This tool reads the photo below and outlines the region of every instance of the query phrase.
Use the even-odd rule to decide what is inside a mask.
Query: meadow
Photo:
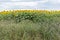
[[[56,9],[56,11],[52,10],[48,11],[50,10],[11,10],[13,11],[10,10],[8,11],[1,11],[0,14],[0,40],[60,40],[60,10],[57,11]]]

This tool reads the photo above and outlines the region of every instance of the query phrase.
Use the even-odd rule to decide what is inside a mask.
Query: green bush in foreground
[[[60,16],[59,12],[52,12],[46,11],[48,12],[43,11],[45,12],[41,11],[43,12],[39,11],[41,12],[37,11],[36,13],[36,10],[31,12],[29,11],[31,10],[27,11],[28,10],[24,11],[22,9],[22,13],[21,11],[17,12],[8,12],[4,14],[0,14],[0,40],[60,40]],[[2,11],[2,13],[3,13],[3,12]],[[9,13],[11,14],[8,14]],[[53,13],[53,14],[52,15],[52,13]]]

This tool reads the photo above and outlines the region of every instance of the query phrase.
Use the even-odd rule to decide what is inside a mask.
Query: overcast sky
[[[0,0],[0,10],[8,10],[21,9],[42,9],[55,10],[60,10],[60,0]]]

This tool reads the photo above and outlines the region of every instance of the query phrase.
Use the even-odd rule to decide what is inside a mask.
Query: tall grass
[[[60,40],[60,11],[55,11],[41,10],[16,10],[12,11],[4,11],[0,12],[0,40]]]

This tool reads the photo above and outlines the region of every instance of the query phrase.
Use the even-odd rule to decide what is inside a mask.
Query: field
[[[12,10],[14,11],[8,10],[10,11],[1,11],[0,14],[0,40],[60,40],[60,11],[55,10],[57,11],[55,11],[51,10],[53,11],[43,10]]]

